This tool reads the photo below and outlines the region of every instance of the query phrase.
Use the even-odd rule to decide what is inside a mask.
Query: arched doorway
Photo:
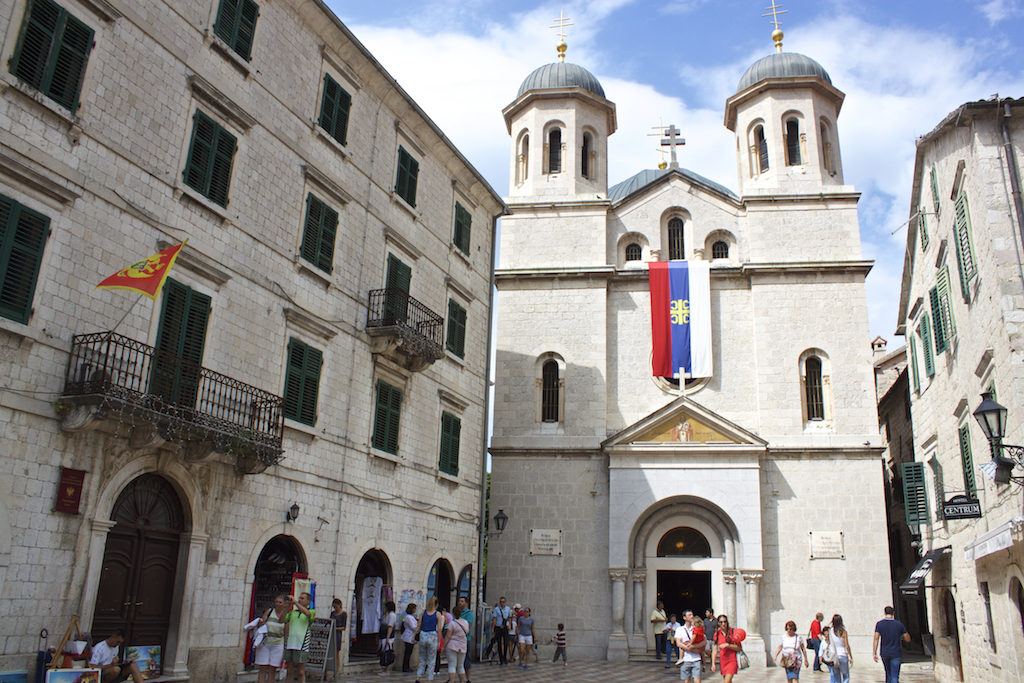
[[[951,645],[952,666],[958,675],[957,681],[964,681],[958,622],[955,599],[950,591],[945,590],[943,600],[943,631],[942,635],[947,637]]]
[[[439,606],[449,609],[453,606],[452,596],[454,577],[452,566],[446,559],[440,557],[432,566],[428,574],[426,597],[437,596]]]
[[[465,598],[467,603],[471,606],[472,580],[472,565],[466,565],[460,573],[456,585],[456,594],[455,598],[456,602],[461,598]]]
[[[686,564],[687,568],[674,568],[656,569],[656,599],[664,602],[666,614],[676,614],[681,621],[685,610],[690,609],[696,614],[702,614],[704,609],[712,605],[712,574],[710,569],[697,568],[699,559],[712,557],[710,544],[701,532],[689,526],[681,526],[670,529],[659,539],[656,551],[656,558],[680,558],[680,567]]]
[[[377,636],[379,629],[380,619],[384,613],[383,605],[386,601],[394,600],[393,591],[391,566],[386,554],[381,549],[372,549],[363,555],[357,567],[351,603],[349,626],[349,637],[354,639],[349,651],[350,660],[377,658]]]
[[[306,560],[300,545],[294,537],[279,534],[268,541],[258,556],[253,573],[253,584],[250,611],[250,618],[262,613],[273,605],[274,597],[280,594],[290,594],[294,574],[307,574]]]
[[[180,498],[170,482],[158,474],[142,474],[129,483],[117,498],[110,517],[114,524],[107,536],[92,625],[93,639],[102,639],[118,628],[124,628],[127,643],[134,645],[160,645],[165,651],[173,603],[183,597],[174,590],[181,535],[186,530],[187,522]]]

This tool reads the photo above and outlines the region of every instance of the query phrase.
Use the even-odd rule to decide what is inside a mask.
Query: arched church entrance
[[[392,574],[390,562],[386,554],[381,549],[373,549],[365,552],[357,566],[354,587],[354,596],[350,610],[349,637],[354,639],[349,651],[349,660],[354,661],[376,658],[380,620],[384,613],[384,602],[394,599]]]
[[[701,568],[703,559],[711,557],[711,546],[701,532],[691,527],[675,527],[664,534],[658,542],[655,561],[656,599],[664,603],[666,614],[676,614],[681,622],[685,610],[692,610],[694,614],[703,616],[703,610],[712,605],[712,572],[710,568]],[[656,568],[663,565],[672,565],[687,568]]]
[[[452,566],[448,560],[440,557],[432,566],[428,574],[426,597],[437,596],[439,606],[449,609],[453,606],[452,596],[454,577]]]
[[[182,534],[186,529],[186,518],[180,498],[173,486],[162,476],[150,473],[138,477],[130,482],[118,496],[110,517],[114,524],[107,534],[92,626],[93,636],[97,639],[105,638],[116,629],[124,628],[127,643],[134,645],[160,645],[165,652],[173,601],[183,598],[174,590]]]

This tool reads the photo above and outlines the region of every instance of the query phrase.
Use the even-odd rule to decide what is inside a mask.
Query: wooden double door
[[[132,481],[119,496],[111,518],[116,523],[108,532],[97,596],[92,629],[93,640],[103,639],[116,629],[124,629],[127,645],[160,645],[164,653],[173,607],[184,597],[176,593],[175,584],[182,533],[185,529],[185,520],[180,499],[168,481],[156,474],[146,474]]]

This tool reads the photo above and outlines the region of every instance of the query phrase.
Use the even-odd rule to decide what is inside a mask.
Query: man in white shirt
[[[703,625],[695,624],[692,610],[686,610],[684,614],[684,623],[675,631],[675,642],[682,655],[681,659],[680,676],[681,681],[699,682],[701,678],[702,653],[705,649],[705,638]]]
[[[134,683],[143,683],[142,675],[134,661],[126,662],[121,661],[118,656],[118,651],[124,640],[124,631],[119,629],[106,639],[93,646],[89,664],[102,670],[102,683],[118,683],[126,680],[130,677]]]

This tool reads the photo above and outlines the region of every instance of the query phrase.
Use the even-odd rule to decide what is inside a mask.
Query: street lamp
[[[495,514],[493,518],[495,526],[495,536],[500,535],[505,529],[509,519],[508,515],[504,513],[503,509],[499,509],[499,511]]]
[[[1002,443],[1005,433],[1007,409],[992,398],[991,392],[983,392],[982,397],[982,402],[973,413],[990,444],[995,469],[993,479],[997,484],[1005,484],[1012,481],[1024,486],[1024,476],[1013,476],[1013,469],[1018,466],[1024,468],[1024,446],[1018,446]]]

